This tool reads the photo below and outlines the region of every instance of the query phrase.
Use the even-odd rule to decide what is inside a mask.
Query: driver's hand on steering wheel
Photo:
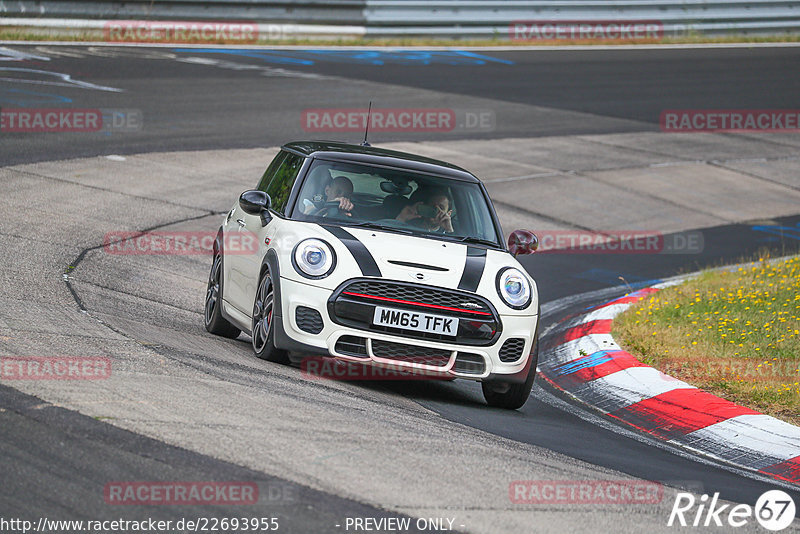
[[[348,213],[353,210],[354,206],[352,202],[348,198],[344,197],[339,197],[334,199],[334,201],[338,201],[340,210]]]

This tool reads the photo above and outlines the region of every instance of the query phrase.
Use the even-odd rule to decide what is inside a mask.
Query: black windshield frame
[[[491,247],[486,244],[468,243],[472,246],[492,248],[507,251],[503,238],[502,229],[491,199],[485,186],[480,180],[470,175],[471,180],[464,180],[451,176],[407,168],[400,165],[381,164],[372,162],[368,163],[352,161],[344,158],[309,156],[297,177],[284,213],[291,220],[306,222],[313,222],[344,227],[358,227],[360,221],[354,221],[349,224],[347,220],[340,218],[319,218],[299,213],[298,206],[300,199],[301,191],[303,191],[311,171],[317,161],[322,161],[362,167],[372,167],[392,172],[423,175],[432,179],[477,187],[490,220],[491,228],[496,239],[490,241],[495,245]],[[466,236],[442,234],[420,231],[413,233],[413,237],[433,239],[442,241],[463,243]],[[371,230],[401,233],[389,227],[385,227],[381,229],[371,228]]]

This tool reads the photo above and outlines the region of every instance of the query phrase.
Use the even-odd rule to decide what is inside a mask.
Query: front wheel
[[[528,375],[524,383],[513,383],[497,381],[486,382],[482,382],[482,388],[485,399],[490,406],[515,410],[521,408],[525,403],[530,395],[536,374],[536,369],[538,362],[538,339],[530,355],[531,363]]]
[[[276,348],[274,344],[274,325],[273,321],[274,313],[274,285],[268,269],[262,275],[259,283],[254,304],[252,318],[252,346],[257,357],[268,361],[280,363],[288,363],[288,358],[286,352]]]
[[[213,334],[234,339],[240,334],[240,330],[233,325],[222,316],[221,312],[223,289],[222,278],[223,260],[221,251],[215,251],[214,257],[208,281],[204,310],[204,324],[207,331]]]

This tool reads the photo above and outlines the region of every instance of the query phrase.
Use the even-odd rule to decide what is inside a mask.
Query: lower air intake
[[[335,351],[340,354],[351,356],[367,358],[368,357],[366,343],[366,339],[361,337],[346,335],[339,338],[334,348]]]
[[[521,338],[510,338],[504,342],[499,352],[499,358],[502,362],[509,363],[519,360],[522,356],[525,344],[525,340]]]
[[[372,350],[374,355],[379,358],[387,359],[409,363],[413,363],[433,366],[444,367],[448,364],[451,353],[444,350],[383,341],[372,340]]]
[[[486,368],[485,360],[482,355],[471,353],[459,352],[456,359],[453,369],[453,371],[464,374],[480,375],[484,373]]]
[[[295,317],[298,328],[306,332],[313,334],[319,334],[323,329],[324,325],[323,320],[319,312],[314,309],[302,306],[298,306],[296,310],[296,317]]]

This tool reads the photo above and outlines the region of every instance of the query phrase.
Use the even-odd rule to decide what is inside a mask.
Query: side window
[[[256,189],[265,192],[267,191],[267,187],[281,164],[288,154],[288,152],[280,151],[272,161],[264,173],[261,178]]]
[[[279,213],[283,213],[296,178],[304,161],[303,157],[288,153],[283,153],[283,157],[276,158],[267,170],[258,188],[265,191],[270,196],[272,203],[272,209]],[[277,166],[274,171],[272,169],[273,165]],[[265,184],[269,179],[268,185]],[[267,187],[262,189],[264,185]]]

